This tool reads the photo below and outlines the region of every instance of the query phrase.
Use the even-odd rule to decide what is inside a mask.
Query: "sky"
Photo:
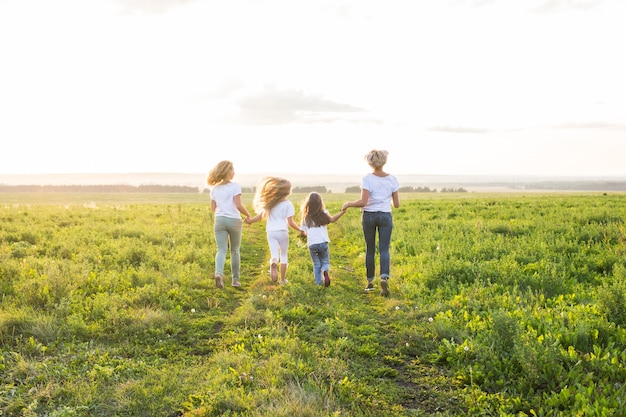
[[[451,175],[626,176],[626,62],[623,58],[626,6],[625,0],[228,0],[0,0],[0,174],[81,173],[208,172],[219,160],[232,160],[239,173],[361,174],[370,171],[363,157],[371,148],[390,151],[386,171],[397,174]]]

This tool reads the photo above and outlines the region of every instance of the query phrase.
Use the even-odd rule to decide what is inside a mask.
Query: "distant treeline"
[[[399,192],[404,193],[416,192],[421,193],[433,193],[437,192],[437,189],[432,189],[426,186],[424,187],[417,187],[405,186],[399,188]],[[468,191],[460,187],[458,188],[452,188],[454,187],[447,188],[443,187],[440,192],[444,193],[451,192],[466,192]],[[351,187],[347,187],[345,191],[347,193],[360,193],[360,186],[353,186]]]
[[[0,192],[22,192],[61,193],[199,193],[199,187],[166,185],[141,185],[137,186],[127,185],[8,185],[0,184]]]
[[[136,186],[130,185],[10,185],[0,184],[0,192],[61,193],[159,193],[210,193],[210,188],[205,188],[201,189],[197,187],[170,185],[140,185]],[[312,192],[323,193],[333,193],[325,186],[297,186],[292,188],[292,193],[308,193]],[[406,186],[399,189],[400,192],[437,192],[437,190],[426,187],[414,187]],[[345,193],[360,193],[360,186],[354,186],[345,188]],[[440,192],[467,192],[462,188],[443,188]],[[255,193],[256,187],[242,187],[242,193]]]
[[[297,186],[292,188],[292,193],[308,193],[312,192],[323,193],[331,193],[331,190],[329,190],[324,186]],[[241,187],[243,193],[256,193],[256,187]],[[205,189],[203,193],[210,193],[210,189]]]
[[[572,190],[595,191],[626,191],[626,181],[580,181],[554,182],[546,181],[544,182],[538,182],[530,184],[526,184],[523,188],[528,189],[553,190]]]
[[[130,185],[10,185],[0,184],[0,192],[59,193],[164,193],[210,193],[210,189],[206,188],[201,191],[199,187],[168,185],[140,185],[136,186]],[[297,186],[292,189],[292,193],[307,193],[311,192],[326,193],[332,192],[324,186],[313,186],[305,187]],[[242,187],[242,193],[254,193],[257,187]]]

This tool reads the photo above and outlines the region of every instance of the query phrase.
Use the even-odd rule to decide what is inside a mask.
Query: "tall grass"
[[[267,247],[263,225],[245,227],[242,250],[242,288],[215,289],[211,277],[215,250],[212,232],[212,218],[205,195],[193,201],[157,200],[102,200],[103,196],[54,197],[52,202],[12,199],[0,207],[0,414],[15,416],[330,416],[619,415],[625,413],[626,347],[626,284],[626,195],[599,195],[464,195],[403,195],[402,207],[395,211],[392,244],[391,298],[364,292],[364,258],[359,212],[352,210],[329,228],[331,236],[331,287],[316,288],[307,248],[292,235],[287,286],[272,284],[267,274]],[[332,213],[350,196],[330,194],[324,197]],[[293,195],[296,206],[305,196]]]

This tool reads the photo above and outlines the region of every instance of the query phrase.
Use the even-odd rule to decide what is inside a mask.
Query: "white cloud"
[[[626,29],[623,20],[626,3],[614,0],[533,0],[528,2],[455,0],[444,2],[386,1],[306,1],[108,0],[0,0],[0,106],[0,172],[84,170],[206,170],[208,156],[241,156],[240,170],[323,170],[329,172],[363,172],[361,155],[371,148],[391,145],[393,168],[406,174],[415,169],[422,173],[530,172],[579,173],[580,157],[586,155],[585,174],[626,173],[623,163],[613,160],[622,150],[626,103],[625,64],[620,52]],[[323,149],[311,157],[325,164],[267,156],[270,143],[287,153],[292,147]]]
[[[163,13],[172,8],[186,5],[199,0],[116,0],[122,8],[122,13],[127,14],[146,14]]]
[[[340,118],[342,113],[362,112],[363,110],[348,104],[339,103],[328,100],[320,96],[306,95],[302,91],[290,90],[279,90],[272,86],[270,86],[257,93],[238,100],[238,104],[240,111],[238,121],[245,124],[278,124],[316,120],[328,119],[330,114],[336,115],[332,120]]]

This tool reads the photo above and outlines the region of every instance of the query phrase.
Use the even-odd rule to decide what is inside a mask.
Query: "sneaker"
[[[388,280],[386,279],[381,279],[381,295],[385,297],[389,297],[390,293],[388,287]]]
[[[241,285],[238,279],[237,278],[233,278],[232,281],[232,286],[235,287],[240,287]]]
[[[215,282],[216,288],[224,288],[223,281],[223,277],[220,275],[215,275]]]
[[[276,263],[272,263],[270,267],[270,276],[272,281],[275,282],[278,280],[278,276],[277,265]]]
[[[365,289],[365,291],[370,291],[374,290],[374,287],[373,282],[370,281],[369,280]]]
[[[324,278],[324,286],[326,287],[330,286],[330,278],[327,270],[323,272]]]

